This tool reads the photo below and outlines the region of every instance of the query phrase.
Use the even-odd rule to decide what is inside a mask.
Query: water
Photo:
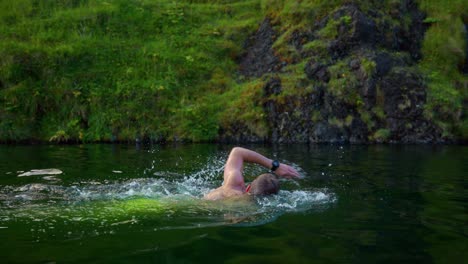
[[[269,156],[291,164],[303,174],[304,178],[297,181],[282,181],[281,192],[276,196],[220,202],[206,201],[201,199],[205,193],[221,184],[224,163],[231,146],[207,145],[156,146],[96,145],[72,146],[0,146],[0,258],[3,263],[91,262],[122,263],[135,262],[176,263],[221,262],[240,263],[258,262],[317,263],[366,263],[387,262],[461,263],[468,255],[467,177],[467,148],[463,146],[306,146],[300,145],[269,147],[254,145],[249,147]],[[35,169],[52,169],[59,169],[63,174],[47,175],[17,176]],[[245,168],[246,181],[250,181],[266,170],[250,165]]]

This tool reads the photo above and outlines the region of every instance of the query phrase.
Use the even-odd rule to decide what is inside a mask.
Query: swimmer
[[[236,147],[231,150],[224,169],[224,182],[222,186],[209,192],[204,198],[208,200],[218,200],[246,195],[265,195],[278,193],[279,189],[279,182],[277,177],[290,178],[299,178],[299,174],[295,169],[290,166],[268,158],[254,151],[240,147]],[[271,170],[273,172],[264,174],[257,177],[251,184],[246,187],[245,184],[243,174],[243,166],[244,162],[258,164]]]

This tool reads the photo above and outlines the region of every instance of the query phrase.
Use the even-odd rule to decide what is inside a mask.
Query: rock
[[[292,35],[291,39],[289,43],[290,45],[294,46],[297,50],[302,51],[302,46],[303,48],[304,43],[306,43],[313,40],[315,38],[310,30],[306,30],[305,32],[297,30],[292,34]]]
[[[426,87],[422,75],[410,68],[406,67],[396,67],[382,80],[381,87],[384,94],[384,110],[386,117],[386,121],[391,132],[391,140],[399,142],[410,143],[408,142],[420,143],[437,142],[441,137],[441,130],[426,120],[423,114],[423,109],[426,99]]]
[[[342,119],[346,118],[349,114],[350,110],[351,110],[349,104],[348,104],[342,100],[344,99],[336,97],[330,94],[326,94],[324,97],[324,108],[325,112],[323,113],[324,117],[328,118],[331,117],[336,117],[340,119]]]
[[[296,49],[295,57],[288,63],[306,62],[303,70],[306,77],[289,78],[287,65],[276,57],[272,47],[277,35],[283,33],[274,31],[269,20],[265,19],[256,33],[248,41],[245,52],[240,61],[240,72],[247,77],[260,77],[269,72],[269,78],[263,89],[263,99],[260,100],[265,114],[265,122],[268,127],[268,136],[262,139],[271,142],[354,143],[383,142],[396,142],[415,143],[438,142],[442,140],[441,129],[424,117],[423,110],[426,100],[426,86],[423,75],[415,67],[419,58],[421,43],[424,35],[425,27],[422,22],[423,15],[413,0],[405,0],[392,3],[390,9],[382,9],[378,1],[362,5],[375,5],[377,9],[365,8],[365,12],[361,10],[359,1],[344,5],[329,15],[309,27],[289,33],[286,39],[290,49]],[[231,124],[221,129],[222,134],[227,138],[243,141],[262,140],[248,129],[248,125],[241,123]],[[313,40],[321,52],[311,52],[302,46]],[[282,94],[284,89],[282,81],[288,80],[287,94]],[[395,23],[395,18],[409,18],[400,23]],[[290,84],[291,80],[297,80],[295,84],[291,88]],[[297,89],[296,95],[290,89]]]
[[[324,122],[318,122],[313,128],[312,132],[309,137],[309,142],[316,143],[343,143],[345,142],[345,138],[343,137],[342,133],[338,127],[332,126]]]
[[[51,168],[53,169],[34,169],[24,173],[18,175],[18,177],[28,176],[43,175],[56,175],[64,173],[60,170]]]
[[[240,121],[238,121],[225,125],[219,129],[219,135],[217,141],[224,143],[246,143],[244,142],[253,143],[258,143],[265,142],[265,138],[258,135],[249,128],[248,125]]]
[[[354,70],[355,70],[359,69],[360,65],[361,65],[359,60],[358,59],[354,59],[350,61],[349,66]]]
[[[304,70],[306,74],[309,79],[316,80],[324,82],[328,82],[330,78],[330,75],[325,65],[316,61],[312,59],[306,65]]]
[[[375,57],[376,69],[376,74],[379,76],[383,76],[387,74],[393,66],[394,62],[392,59],[390,54],[385,52],[381,52]]]
[[[257,31],[253,36],[249,38],[245,46],[246,52],[241,56],[239,66],[240,64],[240,73],[245,76],[250,77],[259,77],[266,73],[278,71],[282,66],[281,62],[274,54],[272,46],[276,38],[276,34],[272,27],[269,19],[267,18],[262,23]]]
[[[263,89],[264,91],[265,96],[267,97],[271,95],[276,95],[280,94],[282,89],[281,85],[281,81],[280,79],[276,77],[277,78],[271,78],[265,85]]]
[[[269,138],[274,142],[278,142],[278,131],[277,127],[279,126],[279,119],[278,114],[276,110],[276,105],[274,101],[268,98],[272,95],[276,95],[280,94],[282,89],[281,86],[281,80],[277,78],[271,78],[265,85],[263,89],[265,97],[265,101],[263,107],[267,115],[268,122],[270,133]]]
[[[333,59],[338,59],[348,55],[349,51],[357,46],[368,46],[373,47],[376,45],[378,38],[377,36],[378,32],[377,27],[374,21],[359,10],[357,6],[353,4],[349,4],[342,7],[327,17],[319,23],[319,28],[324,28],[330,20],[335,21],[339,21],[345,17],[351,20],[348,22],[341,22],[338,28],[337,38],[329,42],[328,49],[330,52]]]
[[[426,99],[425,84],[421,75],[415,72],[411,68],[405,67],[400,67],[392,69],[391,73],[384,77],[381,83],[381,87],[384,94],[384,110],[387,117],[400,119],[404,118],[409,119],[414,119],[422,117],[423,110],[422,106],[424,105]]]
[[[367,126],[359,117],[355,116],[354,115],[351,125],[349,129],[349,142],[354,144],[358,144],[367,143],[368,141],[368,130]]]

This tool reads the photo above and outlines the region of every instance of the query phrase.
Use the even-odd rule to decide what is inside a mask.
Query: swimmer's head
[[[263,174],[259,176],[251,183],[249,193],[255,195],[262,195],[277,194],[279,190],[279,182],[275,175],[267,173],[268,174]]]

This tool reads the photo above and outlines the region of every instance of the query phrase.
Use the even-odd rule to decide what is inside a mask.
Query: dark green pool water
[[[463,146],[308,146],[298,145],[269,147],[257,145],[247,147],[295,166],[305,177],[299,181],[282,181],[282,190],[279,195],[242,202],[211,202],[200,199],[205,193],[221,184],[223,165],[231,146],[206,145],[158,146],[97,145],[69,146],[0,146],[0,257],[1,263],[201,263],[463,263],[468,258],[468,195],[467,190],[468,148]],[[60,169],[63,174],[17,177],[22,173],[35,169]],[[245,170],[247,182],[266,170],[256,166],[248,166]]]

